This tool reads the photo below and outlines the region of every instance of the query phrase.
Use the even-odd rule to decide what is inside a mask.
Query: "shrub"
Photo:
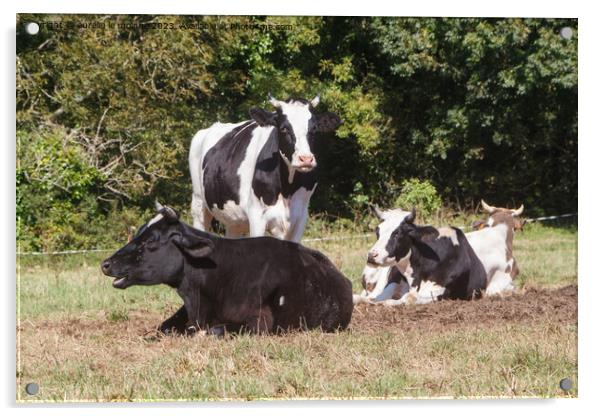
[[[403,181],[400,195],[395,202],[395,206],[408,210],[415,206],[419,214],[424,218],[429,218],[434,216],[442,207],[442,200],[434,186],[429,181],[412,178],[411,179]]]

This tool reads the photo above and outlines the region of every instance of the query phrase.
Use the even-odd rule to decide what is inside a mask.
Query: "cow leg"
[[[162,323],[158,329],[158,331],[166,335],[173,333],[180,334],[184,333],[186,328],[186,324],[188,320],[188,315],[185,306],[183,305],[169,318]]]
[[[242,325],[238,324],[227,323],[229,324],[220,324],[212,326],[207,332],[207,334],[215,336],[219,338],[224,337],[228,333],[238,333]]]
[[[303,214],[300,215],[292,226],[289,230],[287,234],[288,234],[286,239],[292,241],[296,242],[300,242],[304,232],[307,223],[308,217],[308,212],[306,209]]]
[[[393,282],[387,285],[383,291],[377,296],[373,299],[375,302],[379,302],[390,299],[395,300],[401,299],[405,294],[409,292],[409,287],[406,282],[404,286],[405,281],[402,283],[397,283]]]
[[[290,205],[290,219],[291,225],[286,238],[291,241],[300,242],[303,235],[308,218],[308,207],[311,196],[316,189],[317,183],[315,183],[312,189],[308,190],[304,188],[301,188],[294,193],[290,198],[289,207]]]
[[[422,281],[418,290],[416,287],[411,287],[407,293],[406,293],[398,299],[389,299],[382,302],[384,305],[391,306],[395,306],[403,304],[424,304],[436,301],[445,294],[446,289],[444,287],[440,286],[433,282],[429,281]]]
[[[193,287],[190,295],[184,298],[184,301],[187,314],[187,319],[185,325],[185,331],[188,335],[192,335],[198,332],[200,332],[210,324],[210,316],[211,312],[210,303],[207,298],[206,298],[199,293],[198,288]]]
[[[248,317],[245,321],[245,328],[250,332],[254,334],[265,334],[271,332],[273,327],[274,320],[273,315],[271,309],[267,306],[262,306],[257,313],[253,315]]]
[[[209,231],[211,228],[211,221],[213,217],[211,213],[205,204],[201,196],[193,194],[191,206],[191,212],[193,220],[193,227],[201,230],[202,231]]]
[[[487,287],[485,292],[486,296],[496,295],[515,291],[514,290],[514,286],[512,281],[512,277],[509,273],[505,273],[499,270],[493,275],[493,276],[490,282]]]
[[[439,285],[431,281],[422,281],[419,288],[416,292],[416,297],[414,303],[419,304],[423,304],[430,303],[436,301],[445,294],[446,288]]]
[[[374,302],[369,299],[366,295],[365,291],[364,290],[361,294],[357,295],[358,294],[353,294],[353,303],[354,305],[358,304],[363,303],[373,304]]]
[[[250,213],[249,218],[249,237],[260,237],[265,235],[266,228],[267,224],[265,220],[262,216],[255,213]]]

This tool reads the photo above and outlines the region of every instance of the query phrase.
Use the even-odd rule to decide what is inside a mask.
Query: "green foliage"
[[[250,106],[268,107],[267,92],[279,97],[321,95],[320,111],[336,111],[345,122],[335,134],[322,137],[316,142],[320,181],[310,211],[355,219],[369,202],[390,206],[399,198],[400,183],[415,176],[432,182],[447,205],[473,206],[481,197],[499,205],[525,205],[529,214],[575,210],[577,189],[577,20],[569,19],[399,18],[337,17],[18,15],[16,76],[18,149],[17,188],[18,241],[23,249],[73,248],[99,245],[106,237],[106,226],[97,235],[93,224],[104,224],[123,212],[141,222],[156,198],[188,212],[191,188],[186,155],[194,133],[216,121],[231,122],[247,119]],[[55,31],[43,25],[36,37],[24,33],[23,22],[63,22],[64,28]],[[563,40],[558,31],[570,25],[575,36]],[[104,24],[94,28],[67,27],[67,23]],[[280,29],[265,30],[268,24]]]
[[[416,178],[412,178],[402,182],[401,192],[395,203],[395,207],[401,207],[408,210],[415,207],[422,218],[429,218],[433,216],[442,208],[443,204],[441,197],[439,196],[435,187],[428,181],[422,181]]]

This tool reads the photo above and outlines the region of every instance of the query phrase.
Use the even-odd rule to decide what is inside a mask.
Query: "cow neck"
[[[437,268],[436,253],[429,243],[435,241],[439,235],[437,229],[431,226],[415,226],[420,235],[420,239],[413,240],[411,244],[411,252],[408,259],[407,258],[408,264],[412,271],[412,283],[421,281],[430,274],[435,273]]]
[[[514,230],[514,218],[511,214],[503,213],[494,213],[490,218],[494,220],[491,226],[493,228],[500,225],[506,225],[506,233],[505,237],[506,243],[506,249],[507,261],[512,257],[512,253]]]

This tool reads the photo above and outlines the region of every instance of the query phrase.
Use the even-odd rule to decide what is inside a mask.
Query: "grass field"
[[[133,287],[123,291],[111,288],[111,280],[100,273],[99,264],[104,254],[38,257],[24,256],[19,257],[18,290],[17,400],[24,401],[49,401],[176,400],[296,398],[384,398],[440,396],[464,397],[485,396],[577,396],[577,344],[576,293],[544,291],[577,284],[577,229],[573,226],[559,227],[531,224],[515,237],[515,253],[521,272],[517,284],[525,294],[506,299],[454,302],[396,308],[368,305],[357,306],[349,330],[334,334],[313,331],[276,336],[238,336],[221,339],[206,337],[156,337],[153,328],[182,304],[176,292],[166,287]],[[322,251],[352,280],[357,293],[366,253],[375,238],[371,237],[306,243]],[[41,389],[36,396],[28,396],[23,389],[28,382],[37,382]],[[572,379],[574,387],[569,393],[559,389],[558,384],[563,377]],[[329,230],[328,236],[342,236],[349,233]]]

